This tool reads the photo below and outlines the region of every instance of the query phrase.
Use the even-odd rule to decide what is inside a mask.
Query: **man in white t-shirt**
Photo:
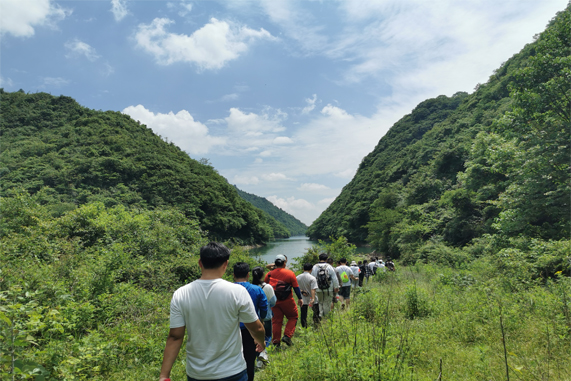
[[[243,286],[225,281],[222,277],[227,268],[230,251],[222,244],[212,242],[200,249],[199,265],[202,271],[201,278],[176,290],[171,301],[170,312],[170,330],[167,338],[159,380],[163,381],[169,378],[170,372],[177,357],[187,330],[186,361],[187,381],[206,380],[244,381],[248,379],[244,357],[242,351],[242,343],[239,323],[242,321],[254,339],[258,352],[265,348],[264,337],[264,328],[258,317],[249,293]]]
[[[311,273],[313,267],[310,263],[306,263],[303,268],[304,272],[296,277],[301,292],[303,303],[301,307],[300,321],[303,328],[307,328],[307,322],[308,308],[311,307],[313,311],[313,318],[314,324],[318,324],[320,319],[319,318],[320,313],[319,312],[318,299],[316,295],[316,291],[318,288],[316,278]]]

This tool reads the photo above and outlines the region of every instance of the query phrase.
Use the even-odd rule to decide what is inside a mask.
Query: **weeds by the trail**
[[[377,274],[373,282],[355,291],[348,311],[336,311],[317,328],[302,329],[298,326],[294,339],[295,345],[271,356],[271,364],[256,376],[257,381],[284,380],[356,381],[360,380],[423,381],[444,380],[448,381],[515,380],[560,381],[571,380],[571,328],[569,317],[571,306],[571,278],[561,277],[551,280],[545,285],[530,286],[516,291],[503,280],[491,277],[476,263],[471,270],[456,270],[425,265],[408,269],[400,268],[399,272]]]

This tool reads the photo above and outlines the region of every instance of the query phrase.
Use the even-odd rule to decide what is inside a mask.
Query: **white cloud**
[[[255,176],[247,177],[249,176],[241,176],[238,175],[234,176],[233,181],[235,184],[242,185],[255,185],[259,183],[259,178]]]
[[[303,191],[308,191],[310,192],[327,190],[331,189],[329,187],[322,184],[312,183],[303,183],[298,189],[297,187],[298,190]]]
[[[192,11],[193,5],[192,3],[187,2],[183,1],[180,1],[175,3],[171,2],[167,2],[167,7],[170,9],[174,9],[174,10],[178,9],[178,14],[180,17],[184,17]]]
[[[3,34],[7,33],[17,37],[32,37],[35,33],[35,27],[44,26],[55,27],[56,23],[62,20],[67,16],[71,14],[70,10],[64,9],[50,0],[2,0],[0,6],[1,10],[0,15],[0,33]]]
[[[111,0],[112,6],[111,11],[113,14],[116,21],[118,22],[120,21],[127,16],[129,12],[127,8],[126,1],[122,0]]]
[[[13,82],[10,78],[6,78],[2,76],[0,76],[0,87],[7,87],[11,88],[14,84]]]
[[[289,137],[279,136],[281,137],[277,137],[273,140],[273,144],[280,145],[288,144],[292,144],[293,142]]]
[[[211,18],[209,23],[190,35],[170,33],[166,31],[165,27],[175,22],[166,18],[156,18],[148,25],[140,24],[135,36],[138,46],[147,52],[153,55],[159,64],[168,65],[178,62],[187,62],[196,65],[199,70],[210,70],[223,68],[229,61],[236,59],[248,50],[249,46],[257,40],[276,40],[271,34],[262,28],[257,31],[244,26],[239,26],[232,23]]]
[[[88,44],[76,38],[72,40],[67,41],[64,46],[68,51],[65,58],[70,58],[82,56],[93,62],[99,58],[99,56],[96,52],[95,49]]]
[[[318,203],[320,205],[325,205],[325,207],[328,207],[336,198],[337,197],[333,197],[331,198],[327,198],[319,200]]]
[[[262,157],[267,157],[271,156],[272,152],[269,150],[266,150],[262,151],[259,155]]]
[[[303,108],[302,113],[303,114],[307,114],[312,111],[315,107],[315,104],[317,99],[317,95],[315,94],[314,93],[312,98],[306,98],[305,100],[307,104],[307,106]]]
[[[316,218],[317,207],[305,199],[297,198],[293,196],[285,198],[281,198],[275,195],[273,195],[265,198],[276,206],[289,213],[295,216],[304,223],[309,224]]]
[[[221,137],[216,137],[209,135],[208,127],[194,119],[188,111],[182,110],[175,114],[172,111],[167,114],[159,113],[154,113],[141,105],[126,107],[122,112],[128,115],[146,125],[156,133],[176,143],[182,149],[194,155],[204,154],[208,153],[213,146],[225,144],[226,139]]]
[[[53,87],[58,88],[66,85],[70,83],[70,81],[61,77],[43,77],[42,82],[43,82],[42,87]]]
[[[262,175],[262,176],[264,180],[273,182],[278,181],[285,181],[292,180],[282,173],[269,173],[271,174],[266,174]]]

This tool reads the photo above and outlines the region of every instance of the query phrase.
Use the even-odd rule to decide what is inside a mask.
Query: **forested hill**
[[[458,93],[451,97],[442,96],[424,101],[395,124],[372,152],[363,159],[355,176],[333,203],[308,229],[308,235],[314,239],[345,235],[351,242],[369,242],[382,252],[395,257],[416,255],[429,245],[443,247],[464,247],[484,237],[501,237],[504,243],[511,239],[559,240],[570,238],[570,179],[571,41],[570,4],[554,18],[543,33],[494,72],[486,84],[478,84],[474,94]]]
[[[307,230],[307,226],[290,214],[284,211],[276,206],[265,198],[242,191],[236,187],[239,194],[242,198],[268,214],[285,228],[290,235],[305,235]],[[274,235],[278,238],[277,228],[274,228]]]
[[[26,94],[22,91],[11,93],[0,90],[1,101],[0,196],[8,196],[12,190],[22,188],[33,195],[43,188],[43,202],[49,205],[54,215],[60,215],[82,204],[99,201],[109,207],[119,204],[146,209],[175,207],[189,218],[198,220],[202,229],[208,231],[211,238],[221,240],[234,239],[246,243],[263,242],[273,237],[273,232],[265,214],[240,197],[234,187],[213,168],[192,159],[176,145],[164,141],[150,129],[120,112],[92,110],[81,106],[69,96],[54,96],[44,93]]]

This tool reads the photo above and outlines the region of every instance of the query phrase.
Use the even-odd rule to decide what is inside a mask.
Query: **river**
[[[259,256],[264,261],[268,263],[273,263],[277,255],[280,254],[287,256],[288,261],[301,256],[306,253],[307,249],[311,248],[313,245],[317,245],[319,241],[314,241],[305,236],[293,236],[286,239],[278,239],[268,242],[267,245],[259,248],[251,249],[250,254],[255,256]],[[365,247],[358,247],[355,253],[370,253],[373,249]]]

